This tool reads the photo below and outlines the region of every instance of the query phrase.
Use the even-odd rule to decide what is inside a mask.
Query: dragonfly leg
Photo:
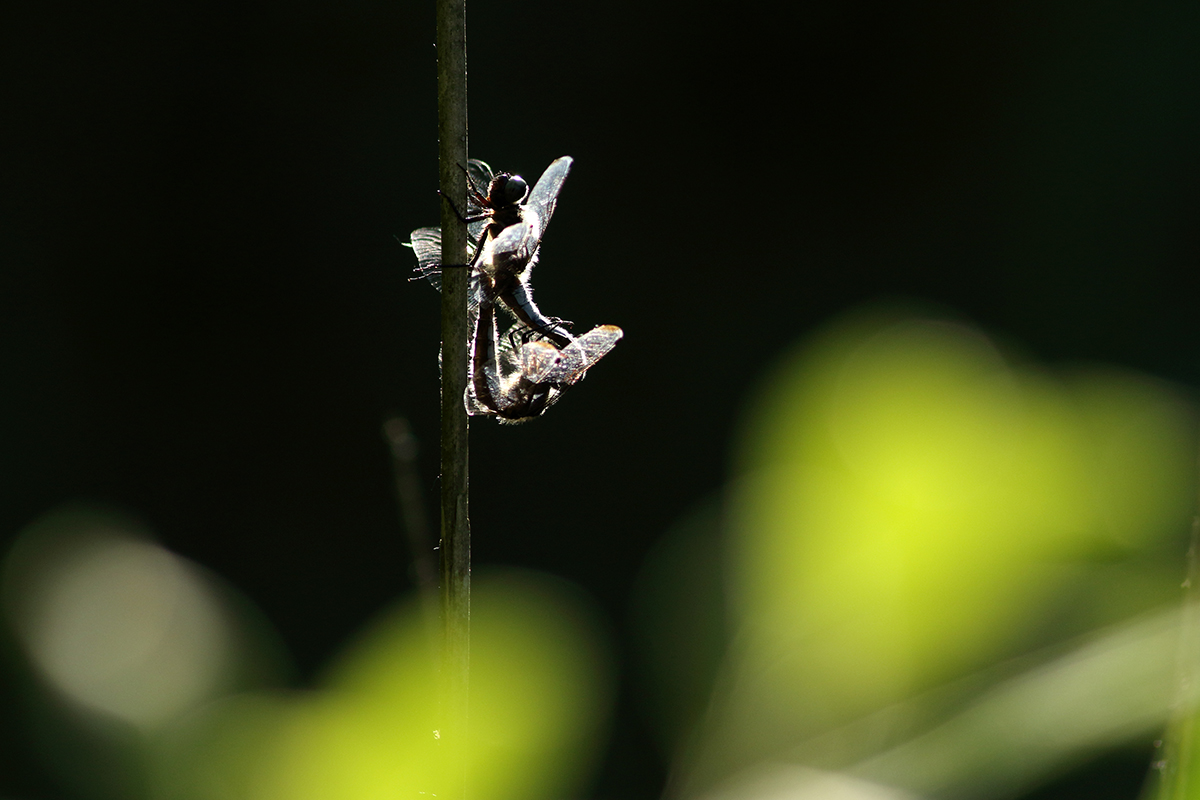
[[[463,215],[462,213],[451,199],[439,189],[438,193],[447,203],[455,213],[459,220],[465,223],[469,223],[488,219],[492,216],[489,214],[485,214],[468,217]]]

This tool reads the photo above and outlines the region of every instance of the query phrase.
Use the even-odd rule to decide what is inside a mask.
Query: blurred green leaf
[[[438,627],[413,599],[383,614],[335,662],[319,690],[294,696],[270,695],[234,697],[179,728],[161,763],[159,796],[173,800],[243,797],[257,800],[350,797],[358,799],[436,796],[448,770],[463,770],[462,763],[449,763],[439,740]],[[585,600],[568,585],[537,573],[513,571],[476,578],[473,585],[472,678],[469,718],[468,784],[471,797],[483,800],[554,798],[576,791],[594,762],[611,692],[610,660],[600,642],[596,618]]]
[[[782,757],[798,746],[891,707],[896,713],[834,746],[827,736],[818,767],[847,768],[884,748],[893,747],[971,698],[963,694],[938,710],[905,701],[1024,652],[1139,614],[1178,595],[1183,537],[1191,511],[1196,435],[1191,408],[1166,384],[1115,369],[1070,370],[1060,375],[1014,361],[978,331],[957,323],[899,316],[860,315],[833,327],[778,367],[747,422],[737,478],[729,494],[730,577],[737,631],[728,661],[729,677],[714,697],[701,745],[691,759],[686,786],[703,787],[761,760]],[[1081,700],[1059,705],[1079,723],[1094,709]],[[1147,669],[1162,671],[1163,648],[1149,648]],[[1161,696],[1142,711],[1159,722],[1165,713]],[[1013,754],[1028,744],[1017,739],[991,743]]]

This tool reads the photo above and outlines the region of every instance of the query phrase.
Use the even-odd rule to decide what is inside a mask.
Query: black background
[[[609,614],[624,664],[633,663],[627,599],[642,556],[671,523],[723,485],[739,409],[771,360],[823,322],[875,298],[902,297],[969,319],[1049,362],[1101,359],[1195,385],[1200,381],[1200,328],[1192,282],[1199,260],[1200,7],[1191,2],[842,2],[718,4],[475,2],[468,9],[471,155],[534,179],[558,155],[576,158],[536,273],[542,310],[577,321],[576,331],[611,322],[627,332],[617,349],[546,418],[518,428],[473,421],[471,504],[475,564],[517,564],[551,571],[583,585]],[[24,5],[4,12],[0,187],[0,536],[7,538],[55,504],[84,498],[118,505],[142,517],[169,547],[217,571],[259,604],[284,636],[304,681],[364,622],[412,583],[380,424],[390,413],[406,414],[423,446],[420,465],[431,502],[436,490],[438,301],[427,285],[407,282],[414,259],[393,237],[438,220],[433,2],[358,0],[323,3],[250,1],[235,7],[203,2]],[[627,670],[612,746],[593,796],[651,799],[660,791],[664,768],[646,733]],[[37,764],[26,761],[0,789],[14,795],[56,796]],[[1099,781],[1115,797],[1133,797],[1145,763],[1134,759],[1120,779]],[[5,714],[2,743],[21,760],[20,722]]]

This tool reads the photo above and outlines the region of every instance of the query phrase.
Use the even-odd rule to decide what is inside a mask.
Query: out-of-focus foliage
[[[890,761],[888,770],[862,769],[868,759],[971,708],[1018,667],[1013,658],[1171,604],[1172,613],[1093,643],[1083,670],[1050,672],[1063,678],[1036,684],[1057,699],[1054,729],[1014,726],[1021,715],[1049,707],[1046,695],[1009,684],[1008,720],[976,712],[970,747],[988,747],[988,724],[1030,734],[993,738],[993,761],[1018,760],[1022,748],[1038,749],[1042,775],[1087,750],[1161,725],[1171,696],[1182,554],[1192,506],[1196,438],[1191,410],[1169,386],[1115,369],[1079,368],[1053,373],[1015,361],[982,334],[961,324],[892,316],[858,316],[835,327],[781,365],[762,392],[746,424],[738,471],[726,512],[728,584],[735,636],[704,724],[693,742],[678,790],[688,795],[768,759],[852,771],[924,793],[962,789],[962,775],[950,769],[933,776],[937,750],[925,750],[919,762]],[[985,776],[979,764],[945,749],[941,756]],[[1101,687],[1137,700],[1116,708]],[[1012,785],[1039,777],[1014,768]],[[1004,787],[975,787],[980,797]]]
[[[196,706],[230,690],[248,652],[239,651],[227,591],[206,571],[158,546],[140,525],[116,513],[76,508],[50,513],[24,530],[4,562],[2,587],[5,613],[36,671],[65,701],[143,729],[156,729]]]
[[[264,631],[251,632],[252,618],[212,576],[154,543],[135,523],[114,514],[77,510],[52,513],[26,530],[4,562],[2,590],[6,615],[45,693],[32,711],[45,735],[45,748],[78,796],[185,800],[432,797],[463,778],[463,758],[449,764],[439,738],[438,628],[435,613],[414,598],[398,604],[367,629],[336,660],[319,686],[310,692],[251,691],[268,671],[249,662],[262,648]],[[591,770],[610,699],[610,667],[590,605],[567,584],[536,573],[511,571],[475,579],[467,779],[473,799],[557,798],[572,793]]]
[[[563,585],[532,573],[513,573],[474,581],[471,654],[470,745],[465,772],[471,796],[491,800],[559,797],[572,791],[589,767],[608,699],[607,661],[593,639],[595,627],[579,597]],[[437,626],[415,601],[389,612],[343,654],[318,692],[288,702],[281,729],[267,740],[265,755],[253,765],[248,796],[257,800],[351,797],[365,800],[436,794],[463,764],[448,763],[437,739],[439,712]],[[243,712],[261,720],[261,707],[238,705],[216,725],[216,739],[241,736]],[[201,763],[200,775],[214,766]]]
[[[734,525],[740,540],[737,574],[741,618],[766,648],[799,655],[795,667],[826,688],[816,700],[836,715],[872,707],[996,658],[1036,625],[1083,562],[1156,545],[1164,536],[1180,541],[1191,509],[1194,444],[1191,421],[1175,396],[1149,381],[1110,372],[1059,377],[1009,365],[988,339],[959,325],[916,320],[872,330],[867,326],[834,332],[774,388],[750,433]]]
[[[1010,796],[1097,752],[1159,735],[1173,709],[1182,732],[1199,682],[1195,611],[1183,611],[1178,594],[1195,477],[1196,430],[1191,408],[1165,383],[1110,368],[1041,369],[1017,360],[979,332],[961,324],[902,316],[865,315],[841,323],[783,362],[758,393],[744,426],[734,479],[723,499],[688,516],[651,556],[636,594],[658,695],[648,702],[676,768],[667,796],[713,800],[897,800]],[[611,669],[587,603],[559,580],[520,571],[475,578],[468,753],[460,758],[439,735],[438,626],[426,600],[405,599],[358,635],[310,691],[264,690],[274,662],[265,626],[212,575],[154,543],[137,525],[111,514],[53,513],[24,532],[2,565],[4,615],[46,698],[33,712],[49,752],[80,797],[173,800],[432,797],[464,779],[473,800],[535,800],[570,796],[584,785],[611,698]],[[1165,752],[1166,774],[1192,775],[1193,768],[1173,745]]]

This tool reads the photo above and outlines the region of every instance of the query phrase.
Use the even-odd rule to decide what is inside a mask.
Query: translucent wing
[[[546,170],[533,188],[526,202],[521,205],[520,222],[508,226],[497,236],[491,247],[491,261],[496,272],[517,275],[532,267],[536,261],[538,248],[556,206],[558,196],[573,162],[570,157],[565,156],[553,162]]]
[[[522,210],[522,220],[506,227],[499,233],[490,245],[490,268],[495,274],[514,276],[522,274],[536,263],[537,252],[543,227],[537,213],[532,210]]]
[[[483,215],[484,208],[478,203],[476,193],[486,197],[493,174],[492,170],[487,163],[477,159],[472,159],[468,161],[466,172],[470,186],[467,213],[468,218]],[[477,246],[484,231],[488,224],[487,218],[468,223],[468,238],[473,245]]]
[[[476,191],[485,196],[487,195],[489,185],[494,175],[493,171],[487,163],[481,160],[475,159],[469,159],[466,170],[467,176]]]
[[[583,378],[588,369],[611,350],[623,334],[619,327],[608,325],[597,327],[561,350],[542,340],[531,341],[521,348],[519,354],[519,371],[509,381],[510,393],[521,401],[512,403],[512,413],[502,413],[498,415],[500,422],[519,423],[540,415],[561,399],[566,390]]]
[[[556,160],[546,169],[533,188],[528,199],[525,204],[526,208],[535,211],[539,219],[539,226],[535,236],[540,239],[554,212],[559,194],[574,160],[567,155]]]
[[[413,231],[410,235],[410,244],[418,260],[418,265],[414,271],[418,275],[412,279],[425,278],[437,289],[441,291],[441,230],[437,227],[425,227]],[[473,310],[478,307],[483,289],[480,275],[474,271],[469,278],[468,295],[468,307]],[[474,251],[474,245],[469,242],[466,256],[469,261]]]
[[[547,382],[537,379],[550,372],[561,359],[562,352],[545,341],[533,341],[523,346],[520,351],[520,367],[521,373],[529,382],[534,384]]]
[[[583,377],[587,370],[608,352],[624,334],[616,326],[600,326],[560,349],[551,344],[540,334],[515,324],[504,337],[498,336],[493,302],[485,297],[476,320],[473,343],[471,384],[463,400],[469,414],[494,416],[501,422],[512,423],[526,421],[542,414],[557,401],[565,390]]]
[[[441,284],[441,235],[440,228],[434,227],[425,227],[413,231],[410,235],[410,244],[418,260],[418,265],[415,270],[419,277],[427,278],[440,292]]]
[[[623,336],[623,332],[618,326],[605,325],[597,327],[572,341],[569,345],[552,353],[555,349],[545,342],[531,342],[522,348],[522,369],[530,383],[541,384],[547,383],[562,387],[572,385],[582,379],[587,371],[610,351]]]

